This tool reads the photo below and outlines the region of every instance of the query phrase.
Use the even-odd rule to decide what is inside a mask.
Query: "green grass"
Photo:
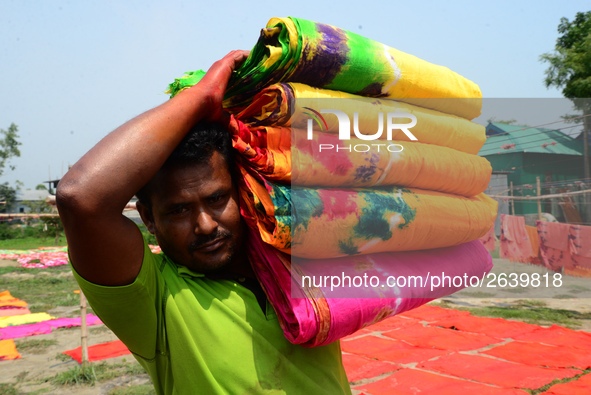
[[[42,247],[56,247],[55,238],[51,237],[46,238],[30,237],[25,238],[0,240],[0,250],[21,250],[36,249]],[[61,236],[58,242],[57,247],[63,247],[67,245],[65,237]]]
[[[545,302],[532,300],[519,300],[516,304],[509,307],[486,306],[484,307],[468,307],[458,306],[448,302],[442,302],[438,304],[442,307],[451,308],[458,310],[469,311],[473,316],[499,318],[522,321],[527,323],[539,325],[550,325],[555,324],[575,329],[581,326],[581,320],[591,320],[591,313],[580,313],[575,311],[562,309],[553,309],[545,307]]]
[[[49,268],[41,268],[0,267],[0,291],[5,290],[9,290],[11,295],[27,302],[28,306],[32,313],[40,312],[44,312],[58,306],[74,306],[79,305],[79,294],[72,293],[79,288],[73,276],[67,274],[71,270],[68,264]]]
[[[142,374],[148,375],[143,368],[136,361],[128,362],[124,362],[112,364],[104,362],[96,364],[91,363],[86,366],[79,365],[64,372],[56,374],[55,376],[47,378],[43,381],[49,382],[55,385],[62,386],[82,385],[93,386],[98,382],[105,381],[124,376],[128,376],[133,377]],[[138,393],[146,394],[150,392],[139,392]]]
[[[22,393],[18,391],[18,390],[15,384],[8,384],[0,383],[0,395],[18,395]]]
[[[34,354],[40,354],[45,352],[48,347],[59,344],[56,340],[44,339],[35,339],[31,340],[17,340],[15,343],[19,351],[26,352]]]

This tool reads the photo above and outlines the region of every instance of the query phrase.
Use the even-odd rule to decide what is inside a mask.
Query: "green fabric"
[[[476,84],[444,66],[436,65],[361,35],[330,25],[293,17],[285,18],[272,18],[261,32],[260,37],[243,64],[232,74],[225,96],[224,107],[238,111],[250,103],[252,96],[269,85],[280,82],[296,82],[319,88],[345,92],[361,96],[390,98],[470,119],[480,116],[482,93]],[[194,72],[170,85],[171,96],[199,81],[201,73]]]
[[[340,344],[336,342],[323,347],[307,348],[291,344],[285,339],[275,313],[267,302],[267,313],[262,311],[253,293],[233,280],[213,280],[177,265],[161,254],[153,254],[146,243],[141,271],[133,284],[119,287],[108,287],[92,284],[75,274],[80,286],[97,315],[126,345],[150,375],[158,394],[274,394],[289,393],[328,394],[351,393],[342,364]]]

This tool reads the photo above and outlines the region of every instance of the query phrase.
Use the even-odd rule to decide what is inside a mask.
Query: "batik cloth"
[[[332,258],[342,256],[392,251],[409,251],[451,246],[478,239],[487,233],[496,218],[497,202],[483,194],[471,198],[431,191],[396,187],[343,189],[339,188],[307,188],[274,184],[241,168],[242,178],[240,185],[241,210],[251,229],[258,229],[263,241],[286,253],[307,258]]]
[[[387,114],[401,113],[414,115],[418,121],[410,130],[419,142],[456,149],[462,152],[477,154],[486,140],[485,130],[484,126],[456,116],[398,101],[387,99],[368,98],[339,91],[323,89],[297,83],[278,83],[263,89],[250,100],[247,107],[235,113],[236,118],[252,127],[261,126],[278,126],[306,128],[311,114],[310,109],[328,108],[340,111],[347,115],[351,123],[351,132],[353,136],[355,125],[361,134],[374,135],[379,129],[380,117],[382,123],[380,139],[386,139],[388,127],[387,122]],[[326,132],[339,133],[338,118],[333,114],[324,114],[322,122]],[[400,129],[396,128],[392,131],[392,140],[410,141],[410,137]],[[400,124],[409,124],[409,119],[401,119]]]
[[[338,150],[334,148],[343,144],[334,133],[316,133],[310,141],[307,137],[305,130],[277,126],[249,127],[232,118],[229,129],[233,136],[233,144],[243,162],[268,180],[286,184],[307,186],[342,187],[368,187],[394,185],[445,192],[470,197],[481,193],[487,188],[492,171],[491,165],[485,158],[430,144],[389,141],[377,148],[366,145],[367,141],[352,139],[346,143],[358,147],[367,146],[368,150]]]
[[[268,85],[279,82],[298,82],[313,86],[356,94],[361,96],[394,98],[424,107],[432,108],[468,119],[474,119],[480,115],[482,94],[476,84],[445,67],[433,64],[378,42],[333,26],[297,18],[272,18],[261,32],[260,38],[241,67],[234,73],[228,87],[226,107],[244,106],[250,97]],[[185,87],[194,85],[192,72],[172,83],[170,90],[173,95]],[[201,78],[203,72],[197,72],[197,78]]]
[[[501,231],[499,255],[500,257],[518,261],[525,261],[534,255],[528,233],[525,227],[525,218],[522,216],[516,216],[501,214]]]

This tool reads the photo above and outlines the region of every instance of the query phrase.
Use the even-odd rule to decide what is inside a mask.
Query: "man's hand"
[[[242,64],[249,54],[249,51],[236,50],[229,53],[221,59],[215,62],[208,70],[205,76],[194,86],[186,91],[197,90],[206,95],[206,101],[210,111],[204,119],[205,120],[215,122],[222,122],[225,120],[222,107],[222,103],[227,86],[233,71]]]

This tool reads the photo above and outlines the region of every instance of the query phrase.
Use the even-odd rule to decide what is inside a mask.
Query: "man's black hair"
[[[205,122],[199,122],[191,128],[191,129],[171,154],[164,164],[161,169],[178,167],[182,167],[207,163],[216,151],[221,154],[225,161],[232,177],[234,180],[234,162],[231,139],[229,132],[221,125],[217,123]],[[136,196],[141,203],[150,208],[150,182],[149,182],[137,192]]]

